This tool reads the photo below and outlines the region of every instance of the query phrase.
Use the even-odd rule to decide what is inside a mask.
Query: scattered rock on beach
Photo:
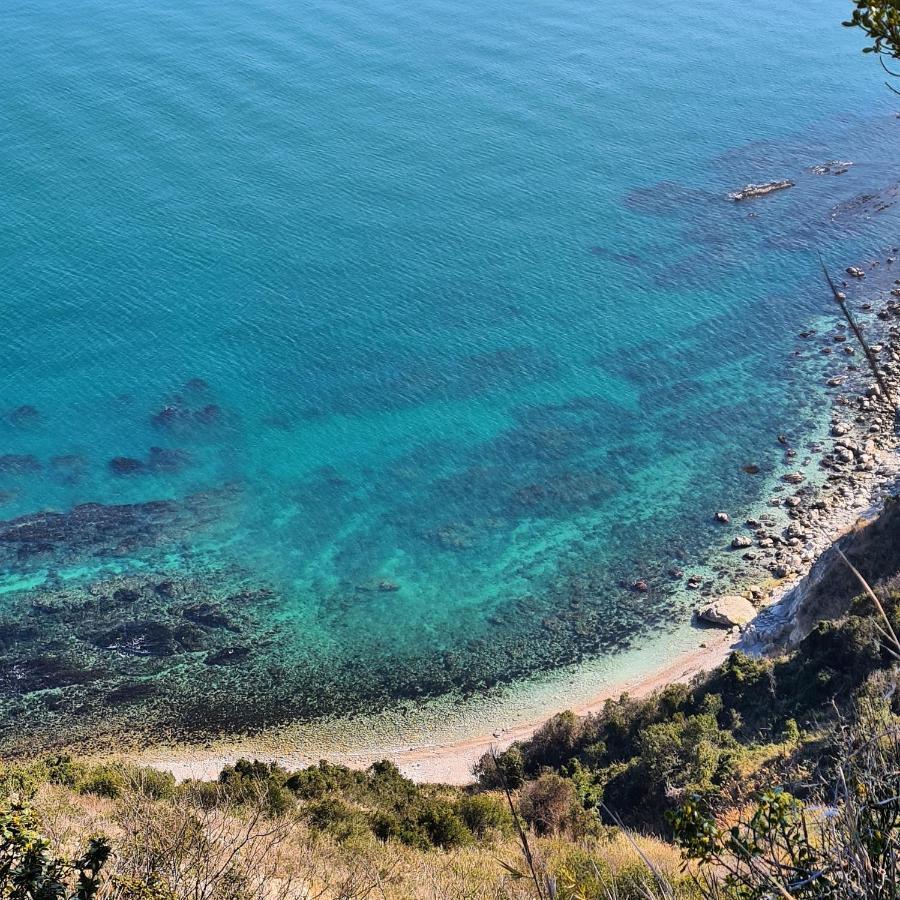
[[[732,539],[731,546],[733,550],[746,549],[752,546],[752,539],[745,535],[738,535]]]

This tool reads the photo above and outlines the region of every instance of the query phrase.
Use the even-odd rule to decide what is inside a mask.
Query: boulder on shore
[[[735,595],[726,595],[714,601],[707,606],[696,610],[696,617],[706,623],[725,628],[740,627],[749,623],[756,616],[756,610],[752,603],[744,597]]]

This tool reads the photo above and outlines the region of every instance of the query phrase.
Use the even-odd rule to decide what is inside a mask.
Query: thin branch
[[[535,862],[525,830],[522,824],[515,806],[507,779],[499,764],[495,748],[491,747],[489,752],[496,772],[499,778],[511,812],[525,859],[528,865],[538,896],[538,900],[544,900],[545,896],[543,887],[537,873]]]
[[[879,54],[878,59],[884,71],[893,77],[900,77],[900,73],[891,71],[884,61],[884,57]]]
[[[819,259],[827,282],[837,303],[863,350],[870,368],[881,390],[882,394],[890,403],[892,407],[896,410],[896,403],[883,377],[876,357],[866,341],[862,332],[848,308],[844,294],[837,289],[819,252]]]
[[[865,592],[875,605],[877,610],[884,622],[886,628],[894,645],[893,649],[900,653],[900,644],[891,622],[881,602],[864,577],[849,560],[840,547],[836,547],[838,553],[845,563],[860,582]]]

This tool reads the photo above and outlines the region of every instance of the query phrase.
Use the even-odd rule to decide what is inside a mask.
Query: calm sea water
[[[78,690],[99,686],[113,703],[150,702],[155,678],[197,700],[189,715],[252,721],[264,697],[278,699],[259,719],[309,715],[426,693],[475,689],[596,654],[610,653],[685,615],[686,605],[665,590],[667,568],[695,566],[722,537],[710,514],[723,506],[738,515],[763,489],[741,464],[780,465],[779,431],[799,441],[824,413],[811,381],[789,358],[795,331],[831,309],[817,277],[816,248],[841,267],[897,238],[898,211],[860,200],[900,180],[896,103],[857,36],[840,27],[847,2],[800,3],[786,20],[782,3],[652,0],[639,6],[577,0],[426,0],[408,5],[375,0],[7,0],[0,9],[0,314],[0,519],[94,504],[175,503],[177,521],[151,526],[146,506],[113,515],[102,534],[87,512],[1,556],[5,591],[3,646],[17,673],[3,684],[7,719],[77,709]],[[119,602],[97,580],[115,572],[190,583]],[[792,178],[796,188],[746,206],[722,199],[747,181]],[[855,163],[841,176],[816,176],[805,168],[834,158]],[[649,596],[621,586],[648,578]]]

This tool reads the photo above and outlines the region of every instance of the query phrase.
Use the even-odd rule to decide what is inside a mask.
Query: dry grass
[[[106,900],[126,900],[135,883],[152,883],[154,875],[161,876],[172,892],[159,895],[166,900],[234,900],[247,897],[263,900],[508,900],[533,900],[535,887],[526,879],[518,878],[511,872],[522,868],[521,849],[513,836],[446,851],[417,849],[394,842],[382,843],[370,835],[356,836],[342,843],[325,834],[312,832],[302,821],[288,815],[271,821],[252,809],[239,812],[203,811],[179,801],[155,801],[130,792],[117,801],[79,793],[50,783],[41,787],[33,801],[52,844],[71,853],[84,844],[85,835],[107,835],[115,849],[104,892]],[[608,876],[644,867],[634,844],[665,874],[675,877],[681,862],[677,849],[655,838],[611,832],[576,842],[562,838],[531,838],[537,860],[549,872],[566,872],[576,861]]]

